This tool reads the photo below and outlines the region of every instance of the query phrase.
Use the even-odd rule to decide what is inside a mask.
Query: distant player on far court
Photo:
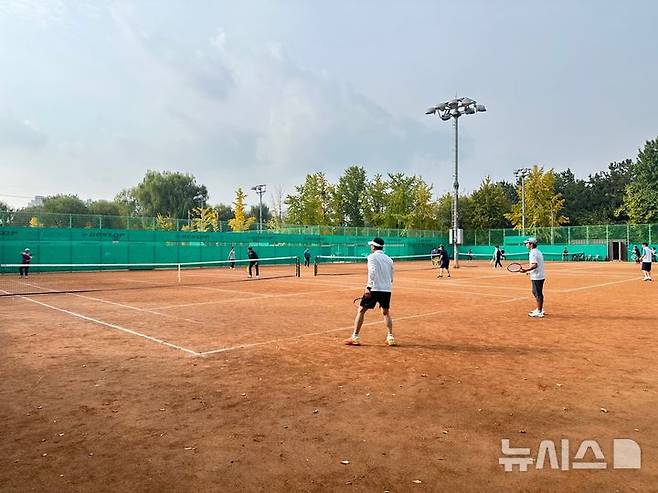
[[[641,261],[641,268],[644,276],[643,281],[652,281],[651,272],[653,253],[649,247],[647,242],[643,242],[642,245],[643,247]]]
[[[529,273],[532,285],[532,292],[536,300],[536,309],[528,313],[529,316],[535,318],[544,318],[544,313],[543,309],[544,301],[543,288],[545,279],[544,262],[543,254],[537,247],[537,240],[534,236],[523,241],[529,250],[529,268],[523,268],[518,272],[525,273]]]
[[[499,267],[503,269],[502,260],[503,254],[501,250],[497,244],[495,248],[493,256],[494,264],[494,269]]]
[[[26,276],[27,278],[29,269],[29,264],[31,263],[32,257],[31,253],[29,248],[25,248],[21,255],[21,267],[19,267],[19,271],[20,277]]]
[[[379,302],[387,329],[386,345],[395,347],[396,341],[393,335],[393,323],[390,314],[390,303],[394,269],[392,259],[383,252],[384,241],[377,237],[368,243],[371,248],[371,254],[367,257],[368,279],[367,286],[358,308],[355,320],[353,335],[343,342],[348,345],[360,345],[360,333],[366,311],[374,308]]]
[[[259,258],[257,254],[252,247],[248,247],[248,256],[249,260],[248,271],[248,277],[252,279],[252,269],[255,267],[256,278],[260,278],[259,271],[259,264],[258,260]]]
[[[236,256],[235,250],[233,246],[232,245],[228,256],[229,264],[230,268],[233,269],[235,268],[235,264]]]

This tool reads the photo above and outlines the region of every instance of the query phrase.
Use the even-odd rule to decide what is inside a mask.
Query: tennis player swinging
[[[377,237],[368,243],[371,249],[371,254],[367,257],[368,279],[366,290],[360,301],[355,320],[353,335],[343,342],[348,345],[360,345],[360,331],[363,324],[366,311],[373,308],[379,303],[387,329],[386,345],[395,347],[396,341],[393,335],[393,323],[390,314],[390,303],[394,269],[392,259],[383,252],[384,241]]]

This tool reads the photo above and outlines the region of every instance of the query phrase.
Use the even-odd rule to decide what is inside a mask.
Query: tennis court
[[[344,347],[340,342],[350,334],[355,309],[352,300],[363,292],[366,265],[348,262],[320,264],[318,274],[302,266],[300,278],[289,265],[265,265],[260,279],[248,279],[244,264],[234,269],[188,269],[178,281],[179,269],[45,273],[22,280],[1,278],[8,296],[0,296],[2,395],[7,411],[2,416],[2,490],[163,491],[477,491],[513,488],[533,490],[652,490],[658,482],[658,433],[652,418],[658,398],[658,370],[655,363],[658,308],[655,283],[643,283],[634,263],[556,262],[547,264],[546,318],[534,321],[526,315],[533,305],[527,276],[492,269],[488,261],[463,261],[451,279],[438,279],[428,259],[397,263],[392,309],[399,347],[386,347],[380,312],[368,313],[360,347]],[[642,447],[643,461],[641,471],[552,471],[548,469],[506,473],[499,463],[502,439],[510,439],[513,446],[536,448],[541,440],[571,439],[571,458],[581,440],[596,439],[608,458],[613,438],[632,438]]]

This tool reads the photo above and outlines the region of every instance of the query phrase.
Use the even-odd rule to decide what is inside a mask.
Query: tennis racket
[[[521,264],[520,263],[512,262],[514,263],[510,263],[507,267],[507,270],[510,272],[521,272],[522,268],[523,268]]]

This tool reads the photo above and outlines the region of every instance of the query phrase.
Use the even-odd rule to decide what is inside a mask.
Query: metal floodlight
[[[452,226],[451,235],[454,252],[455,269],[459,267],[459,194],[458,167],[458,120],[460,116],[473,114],[486,111],[484,105],[477,104],[475,100],[466,97],[449,100],[427,110],[425,114],[429,115],[434,114],[438,115],[442,121],[447,121],[454,119],[455,140],[454,153],[454,180],[453,184],[454,192],[452,208]]]

